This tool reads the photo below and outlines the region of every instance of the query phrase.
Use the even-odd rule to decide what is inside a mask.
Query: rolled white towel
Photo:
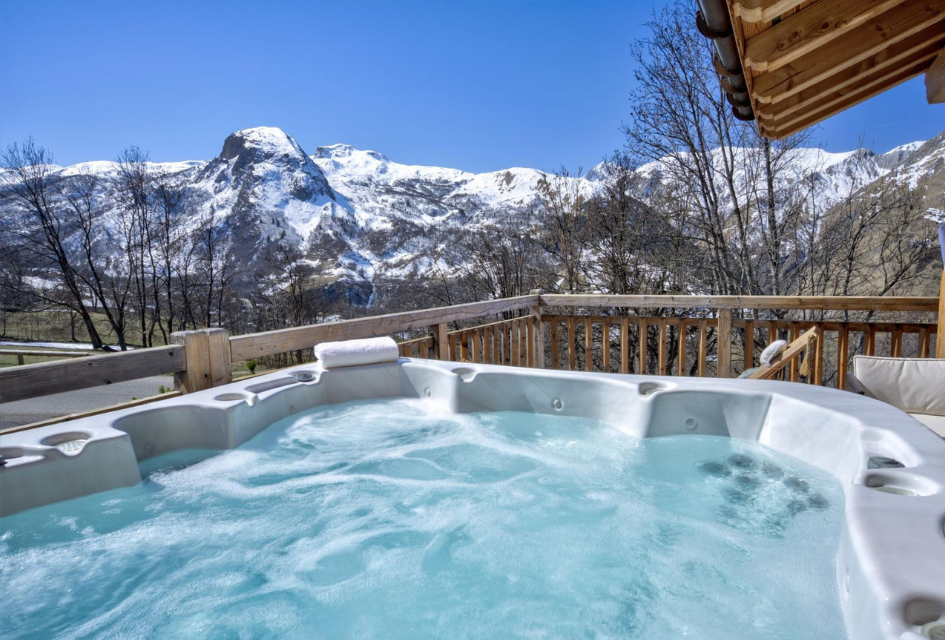
[[[770,366],[773,359],[787,348],[788,344],[786,340],[777,340],[768,345],[761,354],[759,359],[762,366]]]
[[[396,342],[389,337],[378,337],[376,338],[356,339],[344,341],[321,343],[314,347],[314,354],[324,369],[390,362],[396,362],[399,356],[399,352]]]

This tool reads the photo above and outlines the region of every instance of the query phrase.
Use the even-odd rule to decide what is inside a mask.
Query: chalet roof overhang
[[[756,121],[761,135],[773,139],[783,139],[918,75],[925,74],[928,103],[945,103],[945,0],[698,0],[697,29],[716,44],[715,66],[736,118]]]

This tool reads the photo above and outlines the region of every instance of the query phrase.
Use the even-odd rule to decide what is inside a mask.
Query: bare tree
[[[81,318],[94,349],[102,349],[104,344],[92,317],[86,294],[76,273],[67,244],[72,228],[63,206],[60,191],[62,178],[57,172],[50,151],[36,144],[30,137],[21,145],[13,144],[4,151],[0,159],[5,170],[2,174],[4,197],[12,206],[11,210],[3,209],[4,232],[15,237],[19,249],[27,252],[35,265],[57,275],[64,295],[58,298],[43,292],[36,294],[46,301],[75,310]],[[23,226],[20,231],[14,216],[22,216]]]

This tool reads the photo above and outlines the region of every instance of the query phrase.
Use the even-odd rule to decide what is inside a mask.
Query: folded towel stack
[[[324,369],[390,362],[396,362],[399,356],[399,352],[396,342],[389,337],[379,337],[377,338],[358,339],[336,342],[320,343],[314,347],[314,354]]]

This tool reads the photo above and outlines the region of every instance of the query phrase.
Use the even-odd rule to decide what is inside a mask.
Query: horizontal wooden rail
[[[83,357],[89,356],[98,353],[90,350],[80,351],[54,351],[32,350],[0,349],[0,356],[6,355],[13,356],[42,357],[66,358]]]
[[[540,299],[542,305],[554,307],[606,307],[629,308],[666,308],[687,309],[696,308],[719,309],[757,309],[863,311],[895,311],[936,312],[939,304],[937,297],[899,297],[827,296],[767,296],[633,295],[574,294],[541,294]]]
[[[539,299],[537,295],[524,296],[378,316],[285,329],[230,338],[232,362],[240,361],[273,354],[311,348],[316,344],[330,341],[381,336],[411,329],[526,309],[538,303]]]
[[[95,355],[69,361],[56,361],[0,369],[0,403],[48,395],[164,374],[177,373],[186,370],[184,348],[179,346],[167,346],[103,355]]]
[[[0,349],[0,356],[15,356],[17,359],[17,364],[22,366],[25,362],[25,357],[43,357],[59,359],[81,357],[85,357],[93,354],[94,352],[89,350],[83,351],[53,351],[31,350],[5,349]]]

